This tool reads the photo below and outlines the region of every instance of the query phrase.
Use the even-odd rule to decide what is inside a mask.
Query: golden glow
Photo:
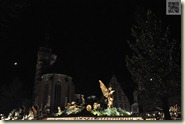
[[[143,120],[143,118],[141,117],[67,117],[53,118],[48,118],[50,117],[43,119],[44,120]]]
[[[91,105],[87,105],[86,108],[87,111],[91,111],[92,108]]]

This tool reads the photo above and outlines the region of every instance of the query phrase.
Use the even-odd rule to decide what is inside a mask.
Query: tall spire
[[[49,44],[50,39],[51,40],[50,28],[51,26],[50,17],[50,13],[49,9],[50,11],[49,6],[50,4],[48,0],[42,0],[43,5],[42,8],[41,15],[43,16],[42,23],[42,28],[44,29],[42,29],[44,33],[43,38],[43,44],[42,42],[43,47],[50,47]]]
[[[46,17],[46,22],[47,20],[45,30],[45,32],[44,40],[47,44],[49,42],[50,38],[50,28],[49,30],[50,26],[50,19]]]
[[[41,77],[49,68],[50,67],[54,64],[57,58],[57,56],[56,55],[52,53],[52,49],[43,47],[40,47],[40,48],[37,55],[37,61],[36,66],[35,79],[34,83],[33,96],[33,100],[34,104],[37,104],[38,103],[37,98],[39,91],[38,87],[39,83],[39,82],[41,79]]]

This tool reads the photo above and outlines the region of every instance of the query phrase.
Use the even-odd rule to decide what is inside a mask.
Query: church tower
[[[57,58],[57,56],[56,55],[52,53],[52,49],[43,47],[40,47],[39,52],[38,50],[37,60],[36,67],[35,78],[33,90],[33,100],[34,104],[38,104],[38,85],[41,79],[41,76],[46,72],[48,68],[52,66],[55,62]]]

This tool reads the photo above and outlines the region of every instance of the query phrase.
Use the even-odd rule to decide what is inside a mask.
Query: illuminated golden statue
[[[93,106],[93,110],[98,110],[96,109],[100,108],[100,104],[99,104],[95,102],[94,102]]]
[[[116,91],[111,89],[113,88],[111,87],[110,87],[107,89],[103,82],[100,80],[99,81],[101,90],[104,96],[107,98],[108,102],[107,104],[108,108],[112,107],[113,103],[113,93]]]

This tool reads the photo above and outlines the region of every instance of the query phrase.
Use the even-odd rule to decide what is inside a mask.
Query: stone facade
[[[63,109],[69,101],[70,102],[74,100],[75,89],[74,85],[72,81],[72,78],[66,75],[62,74],[57,74],[51,73],[53,74],[45,74],[41,77],[41,81],[39,82],[38,89],[39,90],[38,95],[38,104],[40,107],[44,107],[46,105],[50,108],[50,112],[56,111],[58,106],[59,106]]]

